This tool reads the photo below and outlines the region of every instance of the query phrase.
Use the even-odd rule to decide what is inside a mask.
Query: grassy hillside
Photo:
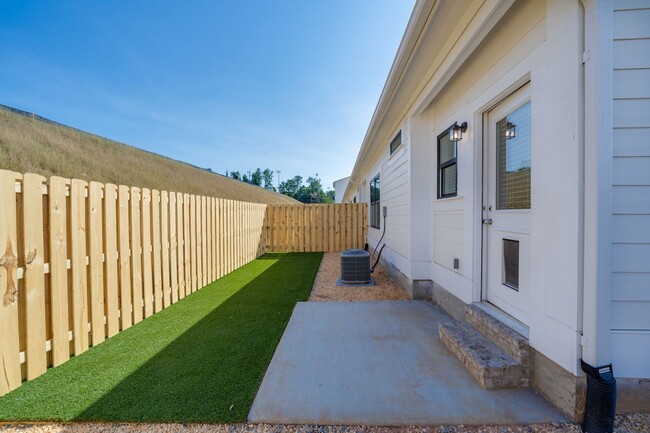
[[[70,128],[31,118],[0,108],[0,168],[23,173],[29,172],[41,174],[47,177],[55,175],[64,177],[164,190],[192,193],[216,197],[262,203],[299,203],[292,198],[194,167],[188,164]]]

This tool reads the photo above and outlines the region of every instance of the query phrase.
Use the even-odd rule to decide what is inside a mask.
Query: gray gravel
[[[255,433],[363,433],[543,433],[581,433],[581,427],[573,423],[554,424],[539,424],[523,426],[461,426],[407,427],[328,426],[298,425],[240,424],[138,424],[76,423],[70,424],[48,423],[25,423],[21,424],[0,424],[0,432],[7,433],[112,433],[116,432],[137,433],[151,433],[155,432],[166,433],[242,433],[246,432]],[[615,428],[616,433],[650,433],[650,414],[634,414],[617,416]]]

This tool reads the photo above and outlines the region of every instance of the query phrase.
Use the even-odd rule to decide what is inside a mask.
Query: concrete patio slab
[[[567,421],[542,398],[529,389],[486,391],[479,387],[460,363],[442,344],[438,337],[438,324],[452,319],[434,305],[424,301],[385,301],[381,302],[319,303],[305,302],[297,305],[265,376],[249,414],[249,421],[257,423],[342,425],[361,425],[518,424]]]

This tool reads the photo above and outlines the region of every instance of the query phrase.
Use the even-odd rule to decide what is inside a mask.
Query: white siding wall
[[[461,259],[464,255],[464,236],[463,211],[438,211],[434,213],[434,262],[454,272],[460,273],[460,266],[457,270],[453,268],[454,259]]]
[[[613,189],[612,204],[613,214],[611,267],[612,271],[611,339],[612,361],[619,377],[650,377],[650,40],[650,1],[619,1],[614,4],[613,33],[614,37],[613,106],[613,156],[612,169]]]
[[[431,170],[435,173],[437,169],[436,153],[437,137],[455,122],[468,122],[469,128],[457,145],[458,178],[457,197],[437,199],[436,175],[430,199],[432,203],[433,249],[434,253],[433,280],[466,303],[481,301],[480,260],[481,240],[479,223],[476,219],[476,206],[480,206],[482,177],[482,113],[514,89],[507,90],[528,74],[533,76],[534,86],[541,91],[547,84],[544,77],[542,49],[546,38],[545,2],[522,2],[513,7],[506,21],[489,36],[432,102],[430,134],[434,152],[430,164]],[[457,271],[453,269],[453,258],[460,258],[460,267]]]
[[[388,247],[408,259],[410,245],[409,228],[409,161],[407,147],[408,133],[405,129],[402,133],[402,146],[382,164],[381,175],[381,206],[388,206],[388,215],[386,224],[386,234],[385,239]]]
[[[411,277],[409,258],[410,243],[409,228],[410,209],[409,190],[409,150],[408,127],[403,124],[402,135],[402,145],[393,155],[389,155],[389,143],[397,133],[397,129],[391,136],[386,138],[386,149],[381,158],[366,178],[366,189],[365,193],[366,201],[370,201],[370,194],[369,190],[371,181],[379,172],[380,176],[380,206],[388,208],[387,222],[380,213],[381,229],[369,228],[368,237],[368,243],[373,248],[377,247],[385,226],[386,233],[382,243],[387,244],[381,256],[394,265],[407,277]]]
[[[431,137],[435,147],[435,137],[455,122],[468,121],[469,129],[458,144],[458,198],[437,200],[433,191],[432,202],[433,250],[435,255],[432,274],[434,281],[465,302],[478,302],[485,296],[481,292],[481,237],[480,212],[482,189],[482,173],[483,113],[529,79],[531,83],[532,117],[532,205],[530,247],[529,333],[531,346],[574,374],[578,372],[579,353],[581,277],[580,174],[581,154],[580,137],[581,123],[580,106],[582,31],[578,24],[582,18],[578,3],[560,0],[516,2],[494,32],[486,37],[475,53],[460,69],[440,93],[432,100]],[[450,261],[458,255],[460,259],[460,270],[452,270]],[[436,169],[435,156],[430,167]],[[454,224],[460,221],[463,229]]]

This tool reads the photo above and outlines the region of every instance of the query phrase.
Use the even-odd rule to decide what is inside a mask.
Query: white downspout
[[[584,241],[582,336],[582,359],[593,367],[611,363],[610,338],[611,238],[612,210],[612,153],[613,119],[613,6],[611,0],[581,0],[585,10],[584,19],[585,45],[584,62]]]

